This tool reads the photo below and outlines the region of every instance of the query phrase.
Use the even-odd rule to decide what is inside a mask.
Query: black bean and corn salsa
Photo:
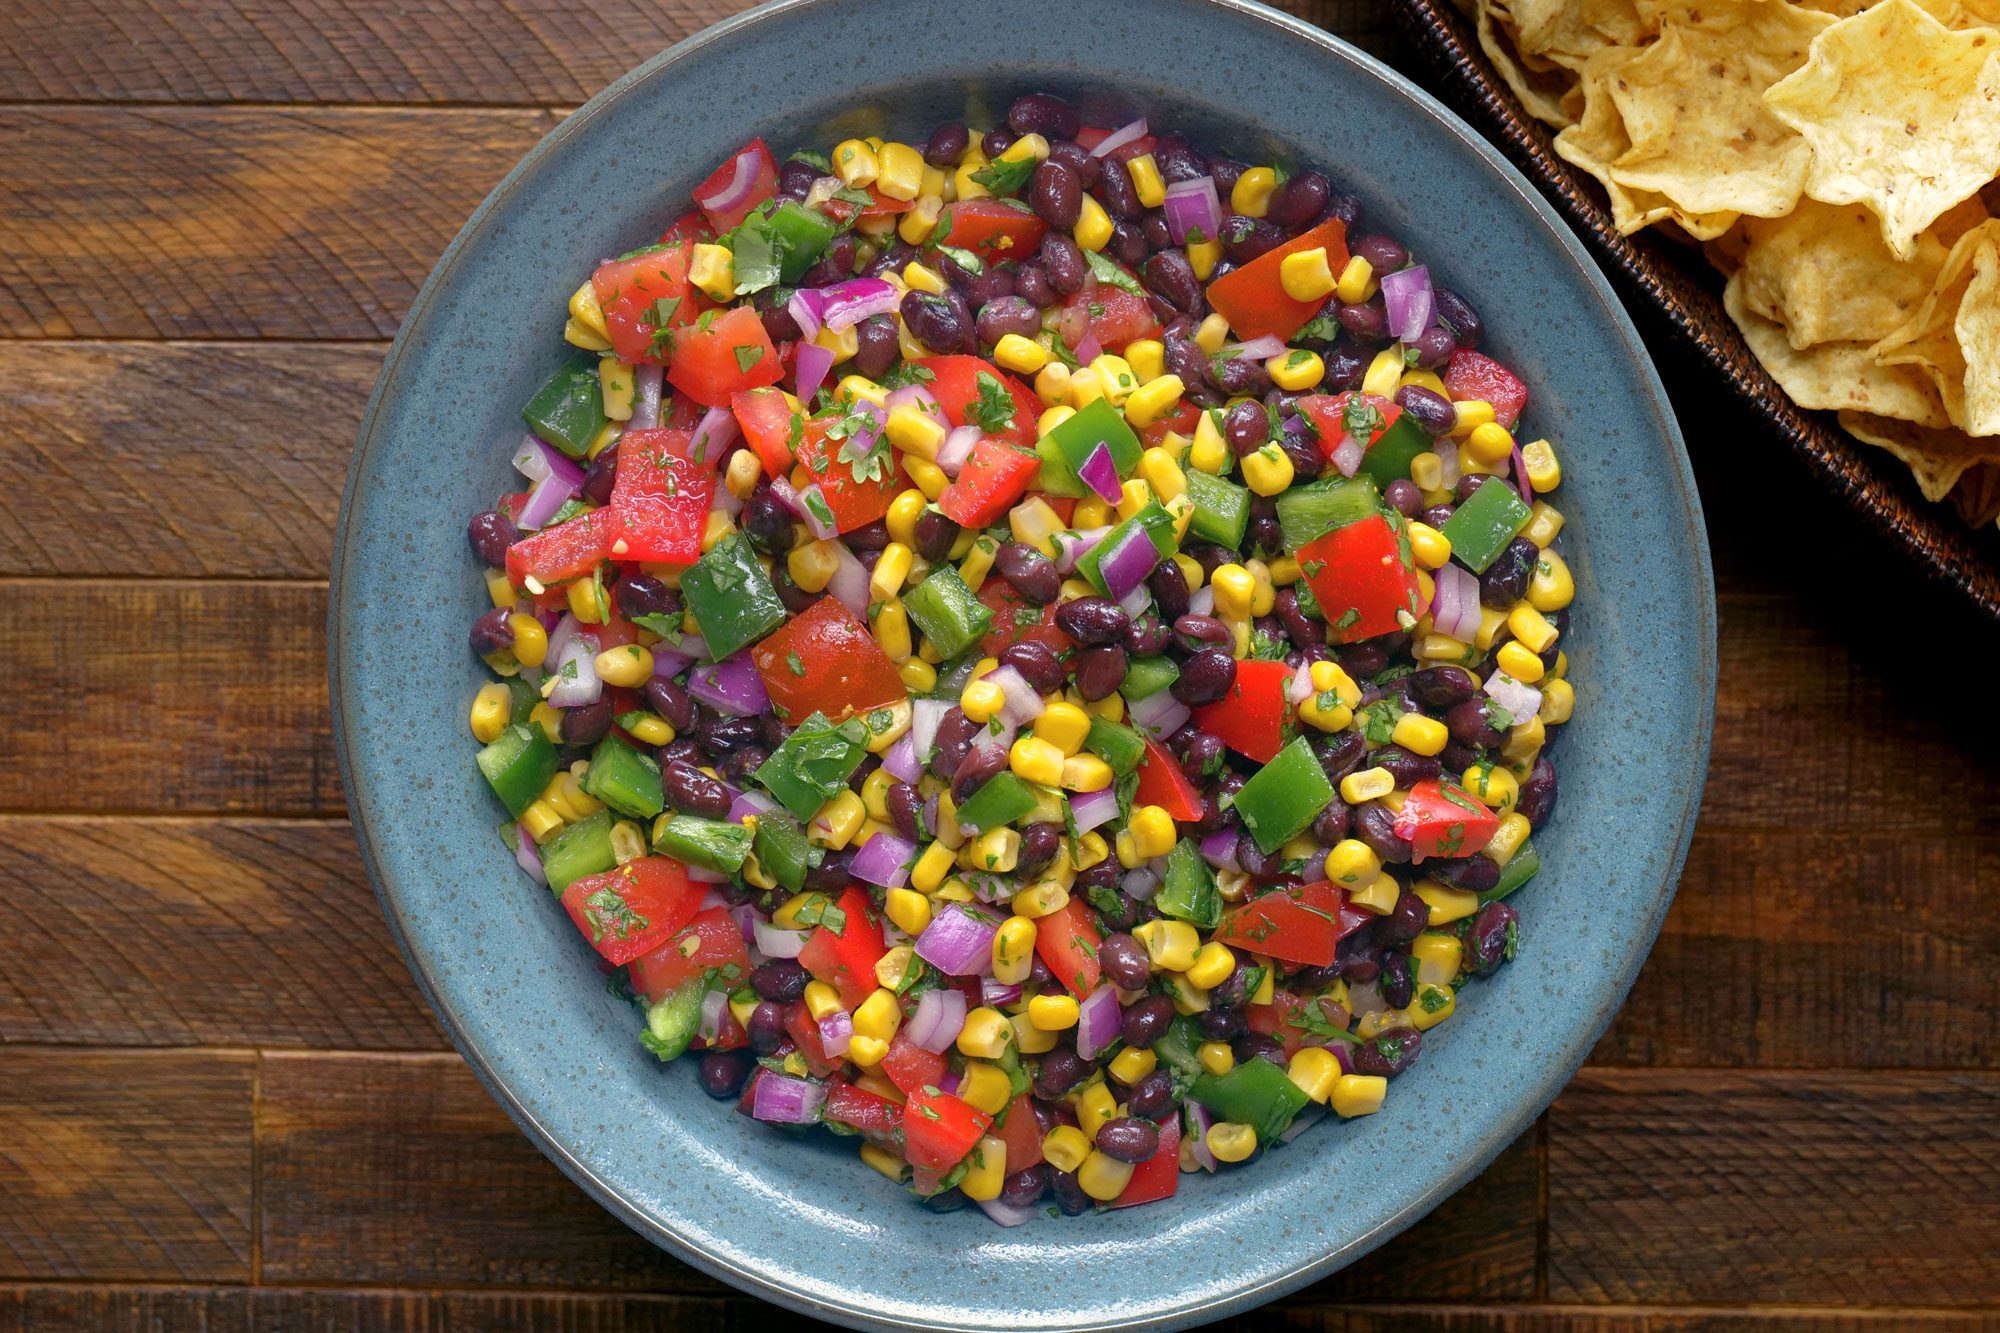
[[[1516,442],[1528,389],[1480,348],[1483,320],[1319,170],[1234,161],[1144,122],[1091,128],[1064,99],[1036,92],[984,132],[946,123],[921,144],[858,138],[778,159],[759,138],[715,170],[658,240],[600,264],[568,301],[568,358],[529,398],[514,464],[526,482],[469,526],[494,606],[471,627],[471,646],[497,676],[470,705],[478,768],[512,819],[501,832],[526,874],[549,887],[637,1013],[636,1040],[754,1119],[852,1138],[863,1162],[943,1210],[974,1202],[1001,1225],[1171,1197],[1182,1174],[1244,1164],[1322,1118],[1372,1115],[1466,984],[1515,956],[1515,892],[1539,867],[1532,839],[1557,800],[1548,743],[1574,707],[1563,643],[1574,583],[1557,549],[1559,460],[1549,441]]]

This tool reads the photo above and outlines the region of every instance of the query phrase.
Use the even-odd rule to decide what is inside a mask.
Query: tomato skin
[[[1372,431],[1363,445],[1364,452],[1375,444],[1401,416],[1403,409],[1391,400],[1375,395],[1350,390],[1334,395],[1312,394],[1301,398],[1297,404],[1299,412],[1307,417],[1315,430],[1321,452],[1331,462],[1335,453],[1348,436],[1343,414],[1348,404],[1358,398],[1374,407],[1381,414],[1382,426]]]
[[[1414,618],[1422,614],[1421,590],[1405,532],[1387,515],[1374,515],[1328,532],[1301,547],[1296,556],[1327,621],[1329,642],[1350,643],[1399,630],[1399,611]]]
[[[1118,353],[1133,341],[1159,338],[1162,328],[1146,299],[1117,287],[1091,281],[1069,298],[1059,319],[1059,328],[1073,348],[1080,345],[1086,333],[1095,337],[1104,350]]]
[[[1511,429],[1527,405],[1530,390],[1521,380],[1500,363],[1475,351],[1461,349],[1453,353],[1442,377],[1449,395],[1455,401],[1471,399],[1488,401],[1493,407],[1498,424]]]
[[[983,258],[995,260],[1020,260],[1031,256],[1040,245],[1047,229],[1046,222],[1024,207],[996,199],[974,199],[946,204],[940,222],[947,225],[943,240],[949,245],[974,251]]]
[[[717,906],[695,913],[677,933],[649,952],[631,961],[630,981],[634,992],[653,1004],[664,1000],[684,983],[714,968],[726,972],[731,965],[738,969],[731,983],[748,975],[748,954],[740,928],[725,908]]]
[[[1397,835],[1411,841],[1414,862],[1435,856],[1462,857],[1482,852],[1497,832],[1500,817],[1457,786],[1432,779],[1418,783],[1410,792],[1394,821]]]
[[[1193,435],[1203,410],[1197,403],[1184,400],[1171,411],[1138,430],[1138,435],[1145,446],[1161,444],[1170,432],[1187,438]]]
[[[704,331],[699,324],[675,332],[666,378],[679,392],[706,407],[729,406],[732,394],[777,383],[783,374],[782,360],[756,312],[740,305],[717,316]]]
[[[1179,1159],[1181,1116],[1171,1113],[1159,1126],[1159,1141],[1155,1153],[1135,1167],[1126,1187],[1111,1205],[1118,1208],[1138,1206],[1175,1195],[1180,1174]]]
[[[843,890],[836,904],[846,917],[839,934],[822,925],[815,928],[796,960],[817,979],[834,987],[848,1009],[857,1005],[876,989],[875,965],[886,951],[881,925],[866,893],[854,884]]]
[[[778,173],[776,159],[760,136],[733,154],[695,188],[693,197],[710,227],[718,234],[737,227],[757,205],[775,196]],[[733,180],[740,160],[747,158],[752,175],[751,187],[734,206],[724,209],[714,209],[702,202],[724,190]]]
[[[1135,803],[1161,806],[1176,822],[1193,822],[1201,817],[1203,806],[1200,794],[1170,753],[1151,738],[1144,738],[1145,750],[1139,765],[1139,781]]]
[[[1269,334],[1287,341],[1318,313],[1324,301],[1298,301],[1283,290],[1280,273],[1282,262],[1289,255],[1324,246],[1332,272],[1338,274],[1348,260],[1344,223],[1332,218],[1210,283],[1206,292],[1211,306],[1226,318],[1236,338],[1246,341]]]
[[[1123,162],[1128,162],[1135,158],[1152,152],[1157,144],[1157,137],[1149,134],[1131,141],[1111,151],[1108,155]],[[1092,150],[1114,131],[1110,129],[1086,126],[1079,129],[1075,141],[1083,149]]]
[[[1222,699],[1194,709],[1196,725],[1220,738],[1226,746],[1261,763],[1268,763],[1284,744],[1283,726],[1292,708],[1283,695],[1292,671],[1283,661],[1246,660],[1238,663],[1235,680]]]
[[[900,1153],[902,1146],[903,1107],[879,1095],[841,1080],[829,1082],[821,1114],[823,1119],[855,1129],[869,1142],[883,1148]]]
[[[609,261],[599,266],[590,279],[615,353],[622,360],[635,363],[665,364],[672,339],[661,335],[661,329],[678,330],[693,324],[707,304],[706,298],[688,281],[692,243],[678,242],[627,258]],[[656,302],[672,301],[671,312],[664,324],[657,323]]]
[[[955,1096],[938,1091],[935,1087],[921,1087],[911,1093],[903,1111],[903,1127],[906,1159],[914,1167],[944,1172],[955,1166],[966,1157],[991,1125],[991,1116],[977,1110]]]
[[[649,952],[688,923],[705,890],[688,878],[683,864],[665,856],[645,856],[600,874],[582,877],[568,885],[561,896],[562,904],[579,930],[607,962],[621,966]]]
[[[1006,1173],[1010,1176],[1045,1161],[1042,1148],[1043,1137],[1028,1094],[1019,1094],[1010,1101],[1005,1121],[998,1131],[998,1135],[1006,1146]]]
[[[1036,424],[1043,407],[1027,385],[983,358],[967,355],[922,358],[914,364],[932,373],[927,386],[953,427],[977,424],[990,436],[1032,451],[1037,441]],[[1013,396],[1015,406],[1011,420],[992,431],[986,423],[975,421],[969,413],[979,399],[981,373],[994,379]]]
[[[792,410],[781,390],[774,387],[765,387],[733,394],[730,405],[746,440],[757,453],[768,476],[781,476],[792,465],[793,453],[791,442]]]
[[[983,582],[977,595],[980,602],[994,612],[993,624],[981,641],[982,651],[987,655],[996,656],[1011,644],[1026,640],[1043,642],[1059,654],[1068,652],[1076,646],[1074,640],[1055,624],[1055,606],[1037,607],[1022,596],[1002,577],[990,575]]]
[[[797,451],[797,460],[814,476],[841,533],[846,533],[885,516],[898,486],[898,474],[886,466],[880,469],[881,476],[857,481],[850,463],[839,459],[842,443],[831,438],[828,432],[835,423],[832,419],[815,418],[805,421]]]
[[[839,1071],[844,1061],[828,1055],[817,1024],[802,1001],[796,1001],[786,1007],[784,1013],[785,1027],[814,1078],[824,1078]]]
[[[1060,911],[1041,918],[1037,924],[1036,953],[1074,997],[1081,1000],[1097,988],[1101,973],[1098,955],[1101,937],[1088,904],[1080,897],[1072,897]]]
[[[889,1051],[879,1066],[880,1072],[907,1097],[928,1085],[935,1086],[946,1074],[949,1065],[945,1055],[928,1051],[912,1042],[900,1031],[891,1041]]]
[[[658,238],[658,244],[670,245],[682,242],[713,242],[716,234],[703,213],[698,210],[693,210],[676,219]]]
[[[1350,905],[1345,891],[1325,880],[1288,889],[1272,890],[1227,911],[1213,937],[1225,943],[1287,962],[1314,967],[1329,967],[1335,960],[1339,941],[1373,917],[1370,912]]]
[[[963,528],[980,529],[997,522],[1023,495],[1039,473],[1039,459],[1034,454],[990,435],[978,440],[960,470],[959,476],[949,483],[937,501],[940,510]]]
[[[518,588],[525,587],[527,578],[534,577],[545,589],[587,574],[606,558],[617,527],[607,511],[589,511],[520,539],[508,548],[506,566],[509,583]]]
[[[786,623],[752,648],[752,657],[779,718],[792,722],[803,720],[816,710],[836,721],[897,702],[908,694],[897,670],[863,622],[830,594]]]
[[[1307,998],[1282,987],[1276,987],[1272,1004],[1249,1006],[1248,1023],[1251,1030],[1280,1041],[1287,1060],[1304,1046],[1321,1044],[1321,1040],[1293,1022],[1300,1015],[1309,1014],[1310,1018],[1344,1028],[1351,1016],[1325,996]]]
[[[609,512],[611,529],[607,554],[618,560],[691,564],[700,557],[702,540],[717,481],[715,468],[689,460],[692,435],[684,430],[661,429],[628,432],[620,441],[619,461]]]

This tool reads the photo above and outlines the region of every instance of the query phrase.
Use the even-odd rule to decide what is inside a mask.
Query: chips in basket
[[[1483,48],[1529,112],[1555,128],[1557,153],[1601,182],[1621,233],[1656,226],[1700,243],[1726,278],[1725,306],[1758,360],[1797,404],[1836,413],[1843,429],[1906,463],[1928,499],[1950,499],[1970,523],[2000,520],[2000,221],[1988,216],[2000,193],[2000,0],[1460,0],[1472,7]]]

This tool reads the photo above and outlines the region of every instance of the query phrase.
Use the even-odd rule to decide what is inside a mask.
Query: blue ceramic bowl
[[[1667,911],[1706,770],[1715,665],[1712,586],[1696,497],[1674,420],[1640,342],[1605,282],[1529,185],[1442,107],[1382,66],[1307,25],[1239,0],[1019,0],[993,7],[925,0],[785,0],[721,25],[649,61],[568,119],[494,190],[446,253],[401,328],[363,423],[343,506],[330,628],[332,685],[348,798],[370,871],[411,966],[461,1051],[532,1140],[619,1218],[702,1269],[787,1307],[862,1328],[1179,1328],[1267,1300],[1350,1262],[1422,1215],[1475,1174],[1551,1100],[1615,1012]],[[600,256],[626,251],[686,208],[690,187],[752,133],[785,147],[874,132],[918,139],[947,117],[993,124],[1015,92],[1050,89],[1096,103],[1096,124],[1135,109],[1252,160],[1312,161],[1362,198],[1370,224],[1400,236],[1486,315],[1491,348],[1533,387],[1530,426],[1565,446],[1566,547],[1580,588],[1569,642],[1579,710],[1554,751],[1564,783],[1560,814],[1538,838],[1546,869],[1517,901],[1525,919],[1519,959],[1474,987],[1378,1116],[1320,1127],[1251,1167],[1187,1179],[1174,1200],[1133,1211],[999,1230],[975,1210],[934,1216],[856,1161],[850,1144],[787,1139],[704,1097],[687,1067],[662,1068],[636,1043],[637,1015],[612,997],[558,905],[524,881],[492,832],[501,815],[474,768],[465,709],[483,674],[463,638],[485,595],[463,535],[466,518],[510,488],[519,406],[559,359],[563,300]]]

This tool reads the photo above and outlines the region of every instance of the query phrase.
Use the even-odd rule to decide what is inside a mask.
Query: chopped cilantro
[[[995,195],[1004,197],[1016,194],[1024,187],[1038,164],[1031,156],[1018,161],[1010,160],[1003,157],[992,161],[972,174],[972,179],[985,187]]]
[[[765,348],[760,345],[736,346],[733,351],[740,372],[747,372],[764,356]]]
[[[1016,404],[1011,392],[994,376],[984,371],[976,373],[977,400],[967,408],[967,416],[982,430],[990,434],[998,434],[1011,428],[1015,422]]]
[[[1135,278],[1117,263],[1101,253],[1093,251],[1085,251],[1085,258],[1091,275],[1100,282],[1136,295],[1143,295],[1143,290]]]

